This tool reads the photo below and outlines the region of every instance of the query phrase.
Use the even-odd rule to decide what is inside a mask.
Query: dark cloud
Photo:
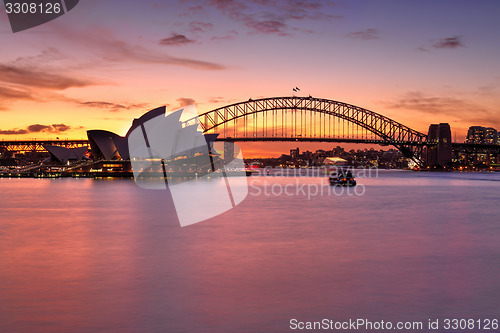
[[[76,75],[72,72],[68,70],[62,70],[59,68],[65,56],[58,50],[54,48],[47,48],[36,55],[20,57],[9,63],[0,63],[0,110],[7,110],[5,101],[22,101],[31,100],[44,102],[57,100],[64,101],[69,101],[71,100],[58,92],[70,88],[80,88],[100,84],[99,82],[81,75]],[[59,67],[54,67],[49,64],[53,62],[57,63]]]
[[[172,36],[167,38],[164,38],[159,41],[159,45],[166,46],[176,46],[190,44],[196,42],[193,40],[188,38],[184,35],[178,34],[172,34]]]
[[[38,124],[34,124],[29,126],[25,129],[16,129],[4,130],[0,130],[0,135],[21,135],[25,134],[36,133],[47,132],[56,134],[65,132],[71,129],[71,126],[63,124],[44,125]]]
[[[179,107],[182,107],[191,105],[195,104],[195,100],[191,98],[188,98],[182,97],[178,99],[175,101],[179,102]]]
[[[248,9],[248,6],[243,1],[231,0],[211,0],[210,2],[209,0],[209,5],[214,6],[219,9],[222,10],[227,11],[228,15],[229,14],[235,15],[238,12],[242,12],[247,9]]]
[[[13,99],[16,100],[31,100],[35,99],[31,91],[24,89],[13,88],[7,87],[0,87],[0,100],[4,101]]]
[[[297,0],[289,0],[288,2],[287,0],[287,5],[292,8],[297,9],[321,9],[322,5],[320,2],[307,1]]]
[[[71,126],[63,124],[53,124],[52,126],[55,132],[60,132],[58,133],[65,132],[71,129]]]
[[[50,132],[52,128],[50,125],[46,125],[34,124],[36,125],[31,125],[27,128],[30,133],[46,132]]]
[[[379,32],[378,30],[373,28],[369,28],[364,30],[352,32],[346,34],[346,37],[362,40],[370,40],[379,39]]]
[[[89,101],[85,102],[79,102],[79,106],[83,106],[95,108],[100,108],[108,110],[110,112],[118,112],[124,110],[138,109],[142,109],[147,108],[148,104],[142,103],[144,104],[127,104],[129,105],[108,102],[102,101]]]
[[[20,129],[15,129],[11,130],[0,130],[0,135],[18,135],[26,134],[30,133],[26,130]]]
[[[53,133],[61,133],[69,130],[71,127],[67,125],[63,124],[43,125],[39,124],[35,124],[27,127],[27,131],[30,133],[48,132]]]
[[[460,36],[452,36],[454,37],[449,37],[440,39],[435,42],[431,45],[435,48],[447,48],[452,49],[465,46],[464,45]]]
[[[285,19],[300,20],[307,19],[316,20],[320,20],[339,19],[344,17],[340,15],[325,14],[324,7],[334,4],[332,2],[324,1],[320,1],[316,2],[312,1],[288,0],[288,1],[276,3],[277,8],[284,13],[281,15]]]
[[[239,0],[209,0],[208,5],[217,9],[230,18],[245,25],[246,27],[250,28],[252,33],[273,34],[283,36],[289,35],[292,30],[301,30],[290,25],[294,21],[308,19],[315,20],[337,18],[340,16],[324,14],[324,7],[329,4],[328,2],[314,1],[290,0],[286,1],[260,0],[243,1]]]
[[[56,73],[50,70],[43,70],[39,68],[32,68],[10,65],[0,64],[0,82],[8,84],[15,85],[37,88],[57,90],[62,90],[73,87],[83,87],[95,84],[93,81],[81,78],[77,78],[71,75],[67,74]]]

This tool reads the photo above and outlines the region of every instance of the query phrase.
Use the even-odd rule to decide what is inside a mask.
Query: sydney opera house
[[[74,172],[100,172],[131,173],[132,169],[136,170],[154,172],[191,172],[202,173],[213,171],[221,156],[214,150],[214,144],[217,134],[204,134],[200,131],[195,112],[191,110],[182,109],[171,112],[167,115],[165,105],[152,110],[134,120],[126,135],[122,136],[106,130],[91,130],[87,132],[90,149],[90,152],[86,147],[70,149],[57,146],[45,146],[46,150],[50,153],[52,161],[71,166]]]

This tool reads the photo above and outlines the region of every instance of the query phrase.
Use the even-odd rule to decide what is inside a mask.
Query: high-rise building
[[[474,143],[479,144],[484,143],[485,137],[485,128],[481,126],[470,126],[467,133],[466,143]]]
[[[489,128],[485,128],[485,142],[483,143],[492,144],[497,144],[498,140],[498,133],[496,129],[495,128],[487,127]]]
[[[491,127],[475,126],[470,126],[467,135],[466,143],[485,144],[497,144],[499,141],[499,137],[498,133],[496,129]]]
[[[490,127],[474,126],[470,126],[467,135],[466,143],[479,144],[500,144],[499,132],[494,128]],[[467,156],[468,161],[474,164],[479,162],[484,163],[488,165],[495,162],[495,156],[493,155],[482,153],[474,153]]]
[[[300,151],[299,153],[299,148],[295,148],[297,149],[291,149],[290,151],[290,155],[292,159],[297,158],[299,157]]]

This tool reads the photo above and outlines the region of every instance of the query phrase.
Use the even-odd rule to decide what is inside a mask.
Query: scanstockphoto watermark
[[[378,168],[374,167],[369,168],[355,169],[351,167],[325,166],[320,167],[303,169],[271,168],[267,167],[256,171],[249,183],[249,195],[254,196],[259,196],[263,195],[269,197],[286,196],[290,197],[295,196],[301,196],[310,200],[315,197],[320,196],[363,196],[366,192],[366,188],[364,184],[358,184],[354,181],[354,177],[359,178],[378,178]],[[278,177],[286,179],[290,179],[290,181],[276,181]],[[317,180],[319,177],[319,182],[310,180]]]
[[[263,176],[286,177],[311,177],[334,176],[340,174],[338,173],[351,172],[355,177],[362,178],[378,178],[379,174],[379,168],[374,166],[359,168],[355,168],[352,166],[340,166],[334,165],[332,166],[321,166],[306,168],[296,168],[274,167],[267,166],[261,169],[256,169],[253,173],[254,176]]]
[[[362,184],[353,187],[341,186],[334,186],[330,185],[329,181],[323,179],[318,183],[312,183],[306,184],[301,182],[300,179],[294,179],[294,181],[286,184],[276,183],[271,183],[266,180],[262,181],[252,179],[249,184],[249,195],[254,196],[260,196],[262,195],[270,197],[287,196],[301,196],[306,197],[308,201],[317,196],[363,196],[366,192],[366,187]]]

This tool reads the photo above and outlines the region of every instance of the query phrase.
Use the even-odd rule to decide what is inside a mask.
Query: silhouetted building
[[[50,154],[52,159],[64,164],[71,161],[79,161],[83,159],[84,155],[88,149],[87,147],[71,148],[59,147],[61,146],[44,145],[44,147]]]
[[[498,144],[499,140],[499,136],[497,131],[495,128],[479,126],[471,126],[468,130],[466,141],[466,143],[483,144]]]
[[[485,143],[490,144],[497,144],[498,140],[498,133],[496,129],[489,127],[487,128],[485,128]]]
[[[297,149],[291,149],[290,152],[290,156],[293,160],[294,159],[298,158],[300,153],[299,148],[295,148]]]
[[[466,143],[475,143],[479,144],[480,143],[484,143],[485,135],[485,128],[481,126],[470,126],[467,133]]]
[[[452,153],[451,130],[449,124],[445,123],[438,124],[431,124],[429,128],[428,135],[428,141],[436,145],[427,147],[427,164],[430,166],[447,166],[452,160]]]
[[[11,156],[8,156],[8,152],[6,148],[4,147],[0,147],[0,159],[3,159],[9,157]]]
[[[126,137],[122,137],[114,133],[108,131],[100,130],[88,130],[87,133],[92,152],[94,159],[118,160],[122,159],[124,160],[129,159],[128,142]]]
[[[175,116],[168,119],[175,123],[168,135],[160,131],[156,131],[157,126],[165,117],[166,111],[166,107],[162,106],[146,113],[139,118],[134,120],[125,137],[120,136],[112,132],[101,130],[93,130],[87,131],[88,137],[92,152],[93,158],[97,160],[102,159],[110,161],[115,160],[130,160],[129,143],[129,137],[134,133],[138,133],[145,138],[149,138],[146,144],[147,148],[152,144],[163,146],[164,145],[170,145],[175,148],[175,156],[186,155],[193,156],[202,152],[208,147],[212,148],[218,134],[204,134],[203,136],[208,146],[195,146],[192,140],[199,125],[195,124],[183,127],[180,118],[182,113],[180,109]],[[234,156],[234,146],[231,144],[233,150],[232,154],[228,150],[227,153]],[[151,153],[155,154],[159,152],[151,148]],[[133,131],[140,127],[139,131]],[[172,142],[166,139],[172,139]]]

